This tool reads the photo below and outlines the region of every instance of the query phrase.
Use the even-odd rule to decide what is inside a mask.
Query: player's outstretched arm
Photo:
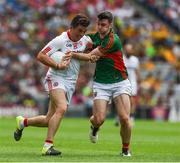
[[[101,57],[105,55],[106,54],[104,54],[100,51],[98,47],[96,48],[89,53],[88,54],[97,56]]]
[[[88,53],[82,53],[74,52],[70,52],[72,53],[72,57],[79,60],[86,61],[90,61],[91,57],[92,56]]]
[[[100,52],[99,48],[97,48],[88,53],[80,53],[72,52],[72,57],[76,59],[86,61],[95,62],[102,56],[104,56],[104,54]]]

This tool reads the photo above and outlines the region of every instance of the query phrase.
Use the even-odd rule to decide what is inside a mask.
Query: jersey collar
[[[73,42],[74,42],[71,37],[70,34],[70,30],[68,30],[67,33],[68,38]]]

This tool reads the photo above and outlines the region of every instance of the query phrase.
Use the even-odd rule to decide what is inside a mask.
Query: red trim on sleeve
[[[46,54],[52,49],[50,47],[46,47],[42,52],[45,54]]]

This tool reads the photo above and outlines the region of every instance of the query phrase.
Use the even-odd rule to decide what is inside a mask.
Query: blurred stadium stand
[[[167,0],[158,0],[160,1],[152,0],[136,0],[136,2],[137,2],[144,7],[145,7],[152,13],[157,17],[163,21],[164,23],[168,25],[175,30],[175,31],[180,33],[180,22],[179,11],[180,1],[178,0],[171,0],[173,1]]]
[[[19,114],[17,108],[25,108],[30,110],[21,114],[29,116],[40,113],[46,113],[48,103],[48,99],[47,95],[44,91],[43,84],[43,79],[47,70],[46,68],[36,61],[36,56],[43,46],[54,37],[63,31],[68,29],[69,23],[73,15],[77,13],[86,13],[91,19],[91,25],[89,31],[95,31],[96,14],[103,10],[111,10],[115,16],[114,29],[121,39],[123,43],[129,41],[135,45],[135,54],[139,57],[141,65],[141,80],[139,83],[139,91],[137,99],[138,104],[136,118],[153,118],[159,120],[163,120],[180,121],[180,101],[179,97],[180,93],[180,33],[179,31],[180,5],[178,0],[162,0],[158,1],[152,0],[144,1],[146,0],[90,0],[33,0],[29,1],[23,0],[0,0],[0,78],[0,116],[13,115]],[[81,70],[76,88],[76,91],[73,97],[71,105],[66,115],[69,116],[87,116],[91,115],[92,97],[91,83],[95,65],[92,64],[82,63]]]

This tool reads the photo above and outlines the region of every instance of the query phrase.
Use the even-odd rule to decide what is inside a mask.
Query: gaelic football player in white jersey
[[[86,48],[89,43],[88,37],[84,35],[86,31],[88,26],[90,23],[88,18],[85,15],[79,14],[72,19],[70,29],[55,38],[46,45],[38,54],[37,58],[40,62],[49,67],[49,69],[45,78],[45,88],[49,93],[50,98],[49,107],[47,115],[42,115],[30,118],[25,118],[21,116],[16,117],[16,123],[17,125],[16,130],[14,133],[14,137],[16,141],[20,140],[22,133],[23,129],[28,126],[44,127],[48,127],[47,135],[42,151],[42,155],[61,155],[61,152],[53,148],[53,143],[54,137],[57,131],[57,130],[70,102],[72,95],[75,89],[75,85],[79,70],[80,66],[79,60],[72,58],[70,51],[79,52],[83,52]],[[51,55],[58,51],[65,53],[65,54],[60,63],[56,63],[52,58],[51,60]],[[88,55],[82,59],[89,61],[91,57]]]
[[[139,60],[134,54],[133,45],[130,43],[126,43],[124,46],[124,50],[125,54],[124,56],[124,60],[128,73],[128,78],[130,82],[132,87],[131,104],[131,108],[130,117],[132,121],[132,124],[134,124],[134,120],[136,105],[137,102],[136,101],[138,89],[138,83],[140,80],[140,75],[139,64]],[[117,116],[115,120],[115,125],[118,126],[119,124],[119,119]]]
[[[128,75],[128,77],[130,81],[132,88],[131,105],[131,111],[130,116],[132,121],[134,121],[134,115],[136,107],[136,98],[138,90],[138,83],[140,80],[140,73],[139,64],[139,60],[134,54],[133,45],[130,43],[126,43],[124,46],[125,54],[124,59],[126,67],[127,67],[129,77]]]

